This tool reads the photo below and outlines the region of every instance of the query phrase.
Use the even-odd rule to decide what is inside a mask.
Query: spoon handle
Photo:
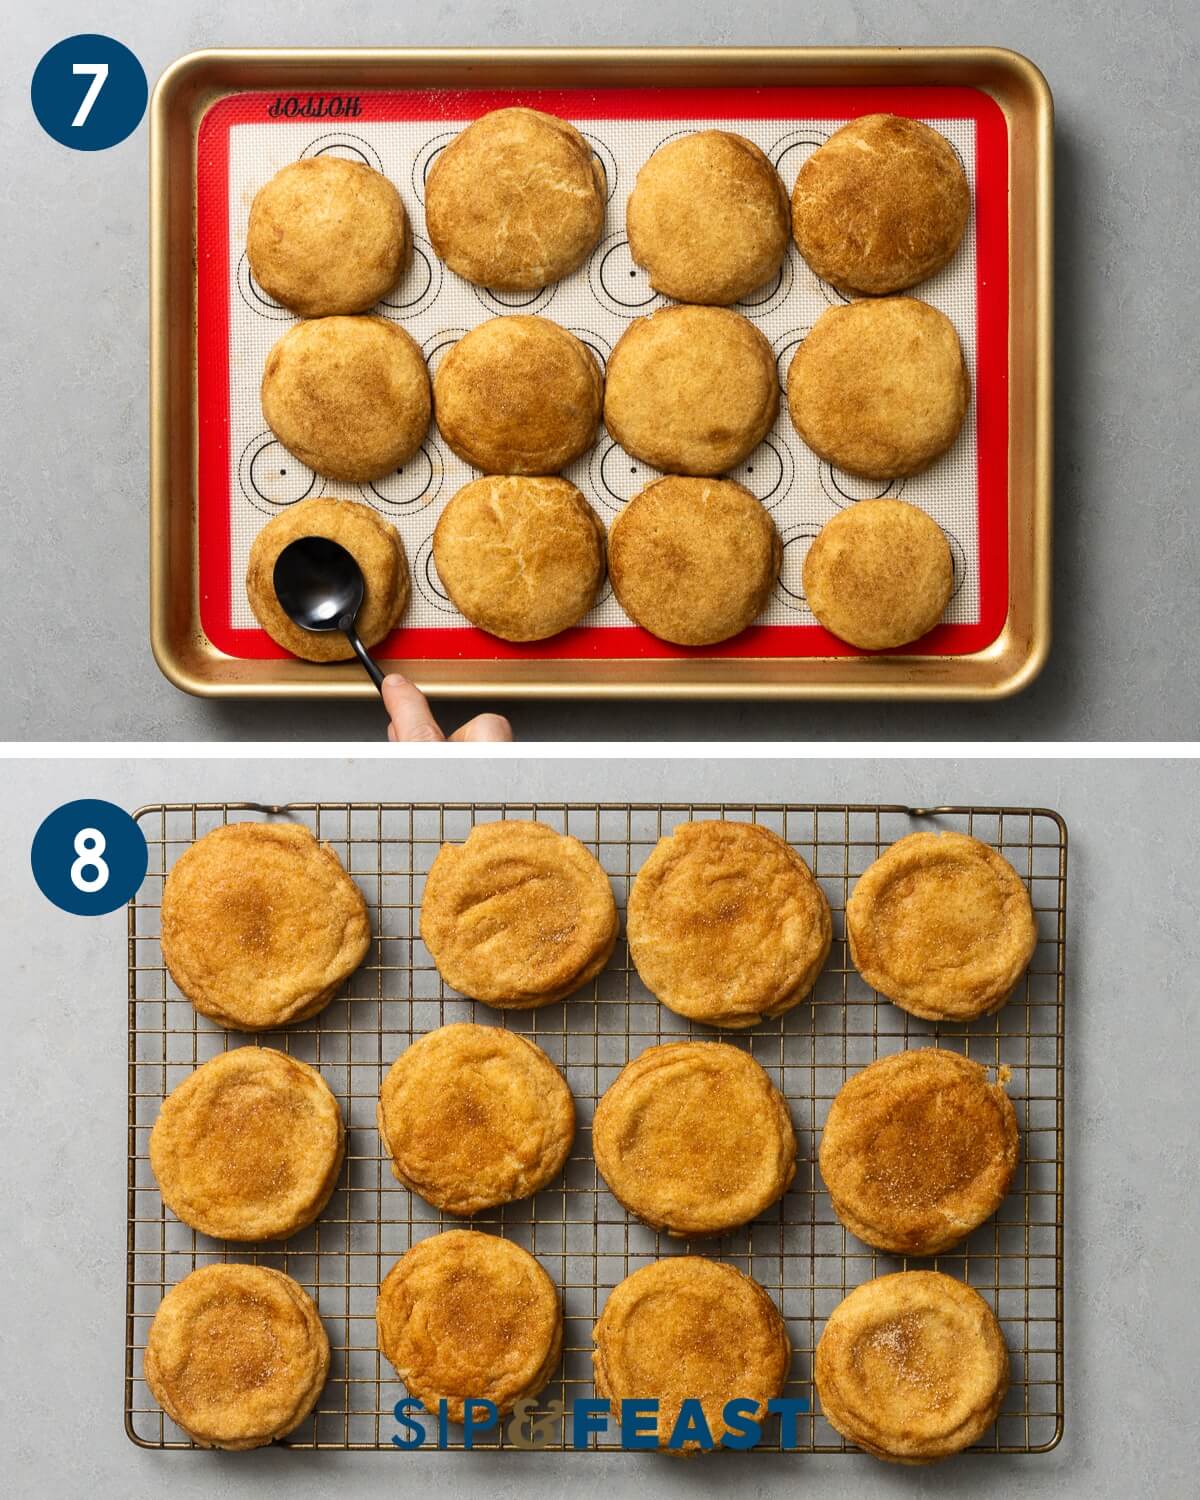
[[[344,632],[357,657],[367,672],[376,687],[381,693],[385,674],[363,644],[352,624],[351,625],[343,627]]]

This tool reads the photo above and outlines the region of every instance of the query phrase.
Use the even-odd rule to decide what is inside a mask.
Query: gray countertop
[[[987,706],[526,704],[512,713],[520,739],[1188,739],[1196,732],[1200,694],[1189,646],[1200,630],[1200,543],[1191,491],[1200,444],[1200,402],[1195,333],[1200,314],[1194,264],[1200,221],[1192,131],[1200,72],[1200,13],[1193,5],[967,0],[950,10],[917,3],[714,4],[712,0],[610,0],[606,5],[433,0],[374,12],[345,0],[206,0],[154,7],[114,0],[102,7],[52,0],[8,9],[0,26],[14,86],[2,98],[9,231],[0,242],[0,273],[10,291],[0,315],[6,357],[0,376],[5,423],[3,596],[19,609],[26,649],[7,653],[0,671],[0,703],[11,733],[33,740],[376,739],[382,730],[377,705],[211,704],[181,695],[155,669],[146,636],[147,318],[146,124],[111,152],[71,153],[36,128],[25,83],[46,47],[70,33],[102,28],[136,50],[152,81],[175,56],[206,46],[310,44],[994,43],[1026,53],[1045,71],[1057,101],[1057,395],[1055,643],[1048,671],[1022,698]],[[448,725],[466,715],[462,703],[445,708]]]
[[[1200,862],[1193,826],[1200,776],[1196,763],[1081,761],[627,761],[617,766],[586,760],[455,763],[431,761],[181,761],[9,762],[0,796],[10,852],[0,871],[9,1024],[0,1061],[1,1191],[0,1274],[6,1486],[14,1496],[144,1497],[396,1495],[438,1485],[451,1496],[597,1495],[770,1495],[787,1485],[831,1497],[972,1493],[1001,1496],[1179,1496],[1193,1492],[1200,1442],[1192,1401],[1200,1322],[1196,1266],[1198,1118],[1194,1062],[1200,941],[1194,913]],[[880,1465],[864,1456],[717,1455],[685,1465],[651,1455],[317,1454],[276,1449],[247,1454],[141,1452],[127,1442],[121,1426],[125,1224],[126,1035],[124,914],[78,920],[50,908],[31,883],[27,853],[35,827],[52,807],[77,796],[104,796],[130,808],[155,800],[459,799],[945,801],[1049,805],[1070,824],[1066,1185],[1067,1410],[1064,1442],[1047,1456],[962,1458],[921,1472]]]

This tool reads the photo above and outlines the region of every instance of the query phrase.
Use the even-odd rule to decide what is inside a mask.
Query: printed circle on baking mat
[[[770,433],[742,464],[729,472],[728,477],[742,485],[758,498],[768,511],[773,510],[790,492],[795,474],[795,461],[789,446],[776,434]]]
[[[589,287],[598,302],[608,311],[627,318],[644,315],[667,303],[667,299],[652,288],[647,272],[634,262],[626,235],[622,233],[610,236],[601,243],[588,262],[587,269]]]
[[[301,154],[301,159],[317,157],[323,155],[332,155],[359,162],[384,175],[382,161],[377,151],[365,138],[348,131],[325,132],[308,144]]]
[[[598,137],[586,131],[579,131],[588,143],[595,155],[600,161],[606,176],[606,202],[612,202],[619,174],[618,164],[610,147]]]
[[[243,252],[238,263],[236,278],[239,294],[244,303],[254,312],[263,317],[279,321],[294,321],[295,314],[267,294],[256,281],[251,272],[247,255]]]
[[[548,305],[558,291],[558,283],[551,284],[534,290],[502,291],[471,284],[471,289],[484,308],[492,315],[520,314],[529,316],[540,314]]]
[[[427,241],[414,236],[411,260],[408,267],[398,283],[387,295],[380,299],[378,306],[390,312],[406,317],[413,317],[427,310],[433,303],[440,292],[443,278],[443,267]]]
[[[899,498],[905,486],[906,480],[904,476],[886,481],[855,476],[824,461],[820,461],[819,475],[822,488],[827,497],[840,509],[863,499]]]
[[[796,351],[811,330],[811,324],[788,332],[775,341],[773,348],[775,353],[777,373],[781,389],[786,395],[788,370]]]
[[[441,153],[458,135],[460,131],[447,131],[430,138],[417,154],[413,162],[411,172],[411,183],[414,194],[419,202],[423,205],[425,201],[425,184],[434,162]]]
[[[780,138],[768,149],[766,153],[779,173],[790,197],[796,178],[805,160],[816,150],[825,144],[829,133],[808,126],[791,131]]]
[[[437,572],[433,557],[431,534],[419,546],[414,563],[413,573],[417,588],[425,602],[442,612],[462,620],[463,618],[448,596]]]
[[[951,602],[955,599],[963,587],[966,580],[967,560],[965,549],[955,534],[943,525],[942,530],[947,539],[952,554],[953,584],[951,595]]]
[[[286,449],[269,430],[259,434],[246,445],[239,460],[238,469],[239,486],[246,499],[264,514],[271,515],[309,496],[317,485],[317,475]]]
[[[571,333],[585,345],[596,359],[602,374],[606,371],[608,359],[612,351],[612,344],[593,330],[582,327],[572,326],[567,331]]]
[[[470,331],[466,328],[450,328],[440,330],[432,336],[421,346],[431,380],[436,374],[438,368],[446,353],[462,338]]]
[[[431,444],[423,444],[412,457],[395,470],[379,479],[358,486],[364,501],[376,508],[395,513],[408,514],[424,509],[436,499],[441,490],[445,476],[444,464],[439,450]]]
[[[783,549],[780,573],[773,596],[789,608],[811,614],[803,589],[803,567],[806,556],[819,528],[815,528],[810,524],[800,524],[784,529],[781,534]]]
[[[631,456],[613,440],[602,438],[601,443],[593,450],[588,466],[588,485],[593,495],[606,509],[615,514],[619,513],[632,498],[648,485],[663,476],[659,471]]]
[[[752,319],[772,313],[785,301],[792,288],[795,276],[793,256],[789,248],[786,252],[780,268],[775,277],[734,304],[733,309]]]

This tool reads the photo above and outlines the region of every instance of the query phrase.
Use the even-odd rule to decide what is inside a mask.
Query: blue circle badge
[[[46,898],[62,910],[79,916],[98,916],[118,909],[137,892],[145,876],[148,860],[146,840],[140,828],[126,811],[107,801],[83,798],[60,806],[43,821],[34,838],[30,857],[35,881]]]
[[[32,108],[41,126],[57,142],[77,150],[92,151],[108,149],[128,137],[138,125],[146,109],[148,90],[145,72],[135,55],[116,39],[97,34],[81,34],[64,39],[48,50],[36,66],[31,85]]]

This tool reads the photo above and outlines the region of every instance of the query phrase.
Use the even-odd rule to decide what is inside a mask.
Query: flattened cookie
[[[255,1032],[309,1018],[322,1010],[365,957],[371,939],[365,900],[332,851],[301,825],[245,822],[220,827],[202,837],[178,859],[164,883],[160,918],[162,957],[177,985],[199,1012],[229,1028]]]
[[[486,113],[461,132],[435,160],[425,186],[426,224],[436,253],[456,273],[476,285],[507,291],[535,290],[558,280],[580,266],[598,241],[605,221],[606,174],[582,134],[564,118],[517,106]]]
[[[722,1416],[726,1403],[738,1397],[756,1402],[755,1421],[765,1419],[767,1401],[779,1395],[787,1379],[791,1350],[785,1325],[773,1301],[758,1283],[728,1264],[701,1257],[679,1256],[654,1262],[634,1272],[613,1289],[594,1328],[593,1371],[597,1395],[608,1399],[618,1419],[622,1399],[657,1398],[657,1431],[660,1448],[666,1448],[685,1398],[699,1399],[715,1446],[728,1430]],[[680,1452],[699,1452],[698,1442],[687,1442]]]
[[[592,1142],[597,1168],[617,1200],[644,1222],[682,1237],[723,1233],[756,1217],[785,1193],[795,1174],[796,1138],[786,1103],[761,1066],[746,1052],[729,1044],[687,1041],[650,1047],[627,1064],[602,1096],[594,1115]]]
[[[340,481],[363,482],[378,479],[399,467],[415,454],[427,432],[431,413],[430,381],[421,351],[405,331],[388,319],[372,316],[318,318],[296,324],[279,339],[268,356],[261,387],[262,410],[268,424],[281,444],[317,473]]]
[[[928,1463],[960,1452],[978,1439],[995,1422],[1009,1385],[1009,1356],[1000,1327],[990,1307],[972,1287],[936,1271],[906,1271],[880,1277],[855,1288],[831,1314],[814,1355],[814,1378],[824,1415],[840,1434],[880,1459],[907,1464]]]
[[[905,1255],[934,1255],[950,1248],[993,1214],[1008,1191],[1018,1159],[1018,1129],[1014,1108],[1001,1083],[989,1084],[985,1068],[959,1054],[936,1048],[919,1048],[881,1058],[847,1080],[832,1103],[821,1138],[820,1169],[839,1219],[856,1237],[877,1248]]]
[[[532,1255],[511,1241],[474,1231],[452,1230],[420,1241],[398,1260],[382,1283],[377,1308],[378,1346],[413,1396],[421,1399],[428,1410],[436,1410],[438,1399],[447,1399],[449,1420],[462,1423],[465,1397],[494,1401],[503,1416],[523,1397],[535,1395],[550,1380],[561,1358],[563,1329],[559,1294],[547,1273]]]
[[[575,1115],[573,1100],[564,1078],[543,1050],[525,1038],[501,1028],[461,1023],[441,1027],[416,1040],[394,1063],[384,1081],[378,1107],[378,1126],[398,1180],[436,1207],[457,1215],[470,1215],[493,1206],[529,1197],[559,1175],[574,1139]]]
[[[608,359],[603,414],[609,434],[629,453],[660,470],[678,474],[707,476],[723,474],[741,463],[767,435],[778,413],[779,389],[774,355],[764,335],[750,321],[728,308],[685,305],[665,308],[630,323]]]
[[[344,1156],[344,1124],[337,1100],[316,1069],[277,1050],[247,1046],[224,1053],[201,1065],[166,1097],[148,1142],[150,1163],[165,1203],[188,1226],[221,1240],[252,1241],[283,1239],[312,1223],[324,1208],[336,1183]]]
[[[241,1450],[262,1446],[293,1431],[314,1408],[328,1374],[330,1354],[328,1338],[312,1299],[296,1281],[279,1271],[254,1265],[216,1263],[198,1268],[165,1294],[148,1333],[144,1364],[145,1383],[168,1417],[202,1447]]]
[[[443,844],[427,876],[421,910],[421,935],[446,983],[465,995],[500,1008],[534,1008],[563,999],[596,977],[612,953],[619,924],[608,876],[581,842],[538,822],[513,820],[475,825],[464,844]]]
[[[247,238],[247,254],[251,269],[262,290],[304,318],[363,312],[394,287],[411,254],[411,229],[401,198],[390,180],[365,165],[327,154],[295,161],[281,169],[256,193],[250,211]]]
[[[440,362],[433,384],[437,425],[447,443],[462,459],[489,474],[554,475],[584,453],[595,443],[600,418],[602,378],[594,356],[577,337],[547,318],[515,315],[495,318],[477,326],[459,340]]]
[[[770,280],[780,270],[789,240],[788,196],[774,166],[757,146],[736,133],[716,129],[694,132],[663,144],[641,168],[627,206],[627,228],[632,258],[648,271],[653,288],[684,303],[730,305]]]
[[[556,477],[489,476],[470,482],[456,493],[439,518],[433,537],[433,555],[439,577],[453,602],[473,624],[503,639],[519,642],[546,639],[577,623],[592,608],[604,576],[605,528],[576,486]]]
[[[837,131],[802,165],[792,193],[792,229],[797,247],[816,274],[844,291],[877,294],[901,291],[935,274],[953,257],[962,238],[969,214],[970,196],[966,175],[947,139],[921,121],[877,113],[854,120]]]
[[[633,621],[662,639],[684,645],[712,644],[734,637],[753,622],[766,606],[782,565],[782,541],[771,517],[755,496],[735,481],[670,476],[654,481],[626,506],[612,526],[608,546],[609,570],[617,599]]]
[[[929,305],[910,298],[889,298],[827,309],[798,348],[789,369],[787,384],[789,412],[797,432],[818,456],[852,474],[881,480],[920,473],[952,446],[962,426],[969,398],[969,380],[957,333],[949,319]]]
[[[802,858],[775,833],[757,824],[725,821],[686,822],[660,841],[638,873],[629,896],[627,930],[631,956],[643,983],[670,1009],[693,1020],[732,1029],[749,1027],[794,1007],[810,992],[830,950],[832,929],[828,902]]]
[[[927,1019],[968,1020],[1000,1010],[1031,960],[1038,936],[1028,890],[1014,868],[993,848],[964,834],[921,832],[900,839],[863,873],[847,903],[846,922],[852,960],[866,982],[907,1012]]]
[[[893,498],[860,501],[836,513],[812,542],[804,562],[803,585],[808,604],[822,625],[841,639],[864,649],[877,650],[903,645],[920,639],[939,622],[953,591],[953,559],[947,539],[933,519],[917,507]]]
[[[410,573],[400,532],[371,507],[363,503],[326,497],[299,501],[270,519],[254,539],[249,556],[246,581],[247,597],[257,620],[272,639],[297,656],[310,661],[326,662],[350,659],[355,653],[341,631],[317,632],[300,629],[284,612],[275,592],[274,569],[280,553],[293,541],[306,536],[321,536],[337,542],[354,556],[364,576],[364,601],[357,619],[357,631],[367,647],[380,642],[398,623],[410,599]]]

